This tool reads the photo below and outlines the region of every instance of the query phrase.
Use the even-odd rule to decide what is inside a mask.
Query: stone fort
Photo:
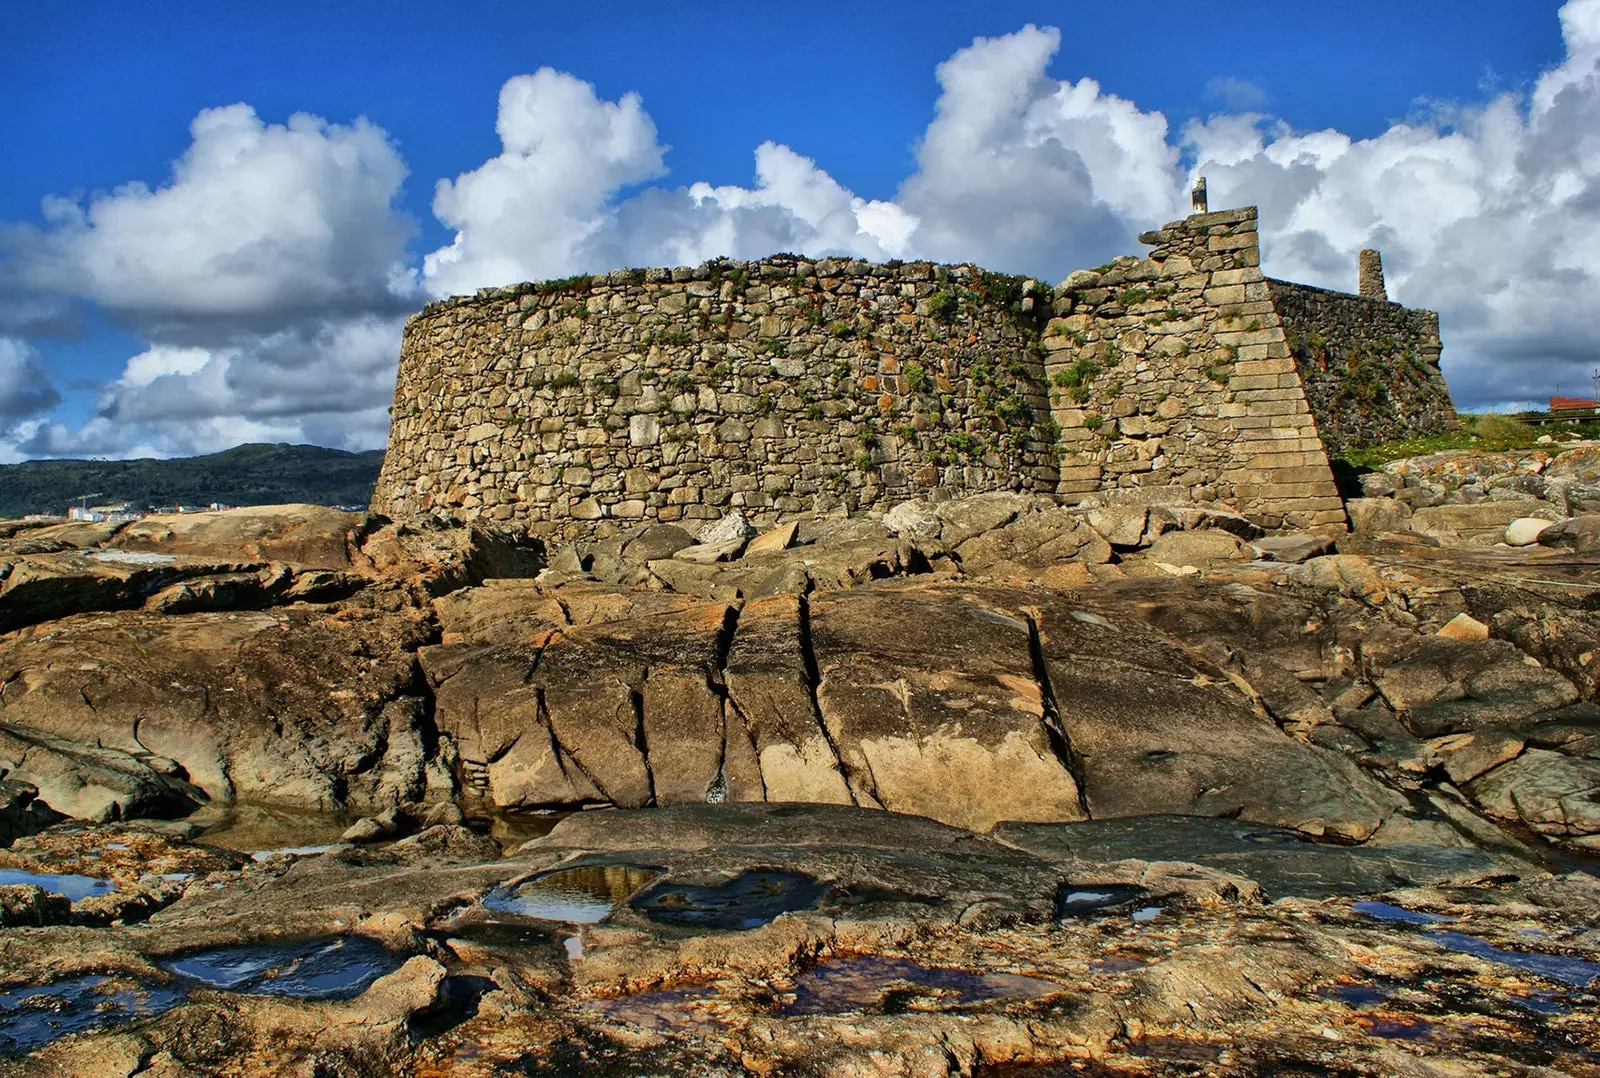
[[[1072,274],[1056,288],[968,266],[775,256],[754,262],[715,260],[694,268],[643,269],[491,289],[431,304],[407,321],[389,440],[372,507],[383,515],[482,518],[551,538],[601,538],[642,522],[708,522],[737,507],[758,525],[809,512],[886,508],[907,499],[1010,489],[1054,494],[1069,505],[1087,497],[1200,501],[1236,510],[1266,527],[1342,529],[1346,519],[1330,466],[1330,450],[1458,427],[1441,371],[1438,315],[1387,301],[1376,251],[1362,253],[1359,295],[1271,280],[1261,274],[1255,208],[1194,214],[1139,237],[1152,251]]]

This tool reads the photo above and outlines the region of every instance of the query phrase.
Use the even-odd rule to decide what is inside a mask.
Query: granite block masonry
[[[1149,498],[1150,489],[1235,509],[1270,527],[1342,528],[1345,518],[1328,463],[1326,430],[1342,440],[1456,424],[1441,376],[1436,316],[1379,300],[1270,281],[1260,274],[1254,208],[1192,215],[1141,237],[1153,252],[1073,274],[1056,288],[971,267],[774,256],[757,262],[713,261],[694,268],[636,270],[493,289],[432,304],[407,321],[389,442],[372,508],[395,519],[431,513],[492,520],[554,538],[600,538],[642,522],[698,523],[739,508],[760,525],[808,512],[885,508],[907,499],[1010,489],[1055,494],[1069,504],[1089,496]],[[1403,378],[1382,375],[1404,363]]]

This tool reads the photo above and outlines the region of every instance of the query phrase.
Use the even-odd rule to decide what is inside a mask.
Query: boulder
[[[738,557],[746,544],[746,539],[741,537],[710,543],[703,543],[685,547],[676,551],[672,556],[676,560],[697,564],[710,564]]]
[[[1572,517],[1554,524],[1539,533],[1537,539],[1539,545],[1546,547],[1584,553],[1600,550],[1600,512]]]
[[[1111,560],[1111,546],[1075,512],[1061,507],[1047,511],[1022,514],[1011,522],[961,543],[955,550],[964,572],[1029,577],[1037,570],[1068,561],[1101,564]]]
[[[1220,530],[1247,540],[1263,536],[1263,530],[1241,514],[1206,507],[1178,505],[1153,505],[1149,512],[1148,534],[1152,537],[1174,530]]]
[[[1541,833],[1577,840],[1588,839],[1588,844],[1600,845],[1593,840],[1600,835],[1600,760],[1574,758],[1549,750],[1529,749],[1520,756],[1471,782],[1466,788],[1473,800],[1487,813],[1504,819],[1519,820]]]
[[[790,522],[775,527],[752,538],[745,548],[745,555],[754,555],[784,551],[793,543],[797,532],[797,523]]]
[[[1542,532],[1552,526],[1553,521],[1534,517],[1522,517],[1514,520],[1508,524],[1505,531],[1504,540],[1508,545],[1520,547],[1536,544]]]
[[[1024,617],[967,589],[952,587],[860,589],[811,598],[810,637],[820,678],[816,691],[821,716],[856,801],[982,831],[1001,819],[1056,820],[1083,818],[1080,793],[1032,665],[1029,624]]]
[[[1252,553],[1261,560],[1289,563],[1300,563],[1316,557],[1331,553],[1334,545],[1332,540],[1325,536],[1298,533],[1278,536],[1267,536],[1252,540],[1247,544]]]
[[[331,614],[315,607],[286,607],[272,612],[201,613],[173,616],[137,611],[73,618],[0,636],[0,682],[6,685],[3,716],[7,724],[33,738],[46,737],[120,753],[115,769],[150,789],[146,769],[125,762],[162,757],[174,762],[180,776],[214,800],[243,799],[327,810],[376,810],[391,804],[450,794],[448,763],[429,753],[424,707],[412,688],[414,648],[433,630],[424,612]],[[114,794],[124,816],[165,799]],[[32,779],[47,800],[46,784]]]
[[[1578,699],[1577,689],[1563,675],[1539,665],[1506,640],[1467,641],[1440,635],[1417,637],[1391,649],[1376,644],[1365,652],[1375,684],[1390,707],[1404,715],[1412,730],[1425,738],[1498,726],[1518,731],[1539,720],[1540,714],[1567,706]]]
[[[1039,649],[1071,754],[1082,777],[1086,806],[1094,819],[1160,813],[1207,816],[1231,815],[1313,834],[1364,840],[1405,803],[1401,795],[1371,779],[1347,758],[1287,736],[1232,683],[1205,675],[1168,637],[1136,622],[1079,609],[1066,600],[1041,594],[1031,608],[1039,628]]]
[[[1405,502],[1390,498],[1368,498],[1349,499],[1345,504],[1353,531],[1359,534],[1371,534],[1387,532],[1403,532],[1409,530],[1412,509]]]
[[[1371,603],[1381,602],[1387,595],[1381,578],[1368,560],[1358,555],[1327,555],[1313,558],[1287,571],[1284,576],[1285,582],[1306,587],[1331,590],[1341,595]]]
[[[1231,561],[1248,560],[1250,555],[1237,536],[1227,530],[1207,530],[1199,531],[1170,531],[1156,539],[1146,553],[1152,562],[1180,567],[1206,568]]]
[[[725,675],[731,705],[747,731],[755,749],[766,800],[846,804],[855,803],[813,697],[813,671],[808,668],[805,642],[808,635],[807,612],[798,596],[782,596],[753,601],[743,608],[727,660]]]
[[[1487,640],[1490,635],[1490,627],[1465,613],[1460,613],[1439,629],[1437,635],[1461,641],[1473,642]]]
[[[1358,479],[1364,499],[1385,499],[1392,498],[1398,491],[1399,485],[1394,477],[1380,472],[1369,472],[1360,475]]]
[[[1245,820],[1177,815],[1154,815],[1057,824],[1002,823],[990,834],[1019,849],[1042,856],[1097,862],[1133,858],[1150,863],[1175,862],[1201,865],[1259,882],[1268,899],[1296,896],[1315,898],[1382,893],[1404,885],[1420,886],[1475,879],[1498,869],[1495,860],[1476,850],[1415,845],[1353,846],[1311,841],[1305,834]]]
[[[703,545],[715,545],[737,541],[741,547],[743,542],[755,534],[756,530],[740,510],[732,510],[716,521],[702,528],[698,536],[698,542]]]
[[[349,539],[364,523],[366,514],[345,512],[315,505],[287,504],[182,514],[152,515],[126,525],[108,544],[116,549],[165,553],[192,558],[222,558],[245,562],[279,561],[302,567],[336,570],[350,567]]]
[[[1507,526],[1519,518],[1534,517],[1553,520],[1559,518],[1561,512],[1551,504],[1531,498],[1519,498],[1503,500],[1488,500],[1470,504],[1451,504],[1420,508],[1412,514],[1410,525],[1411,531],[1447,542],[1486,545],[1498,542],[1504,537]]]
[[[149,816],[167,817],[182,816],[193,810],[202,798],[167,766],[157,767],[131,753],[52,736],[11,723],[0,723],[0,773],[13,783],[33,789],[36,800],[55,813],[93,823]]]
[[[1024,512],[1040,507],[1039,499],[1032,496],[1008,492],[991,492],[939,504],[933,511],[940,521],[940,539],[948,548],[955,548],[970,539],[1008,524]]]
[[[0,777],[0,848],[9,845],[14,839],[33,834],[61,820],[63,816],[38,799],[38,787],[19,779]]]
[[[1519,729],[1542,714],[1576,702],[1579,694],[1573,684],[1557,672],[1530,663],[1502,663],[1474,673],[1446,687],[1429,702],[1412,710],[1409,719],[1412,729],[1422,736],[1468,731],[1497,726]]]
[[[1523,751],[1526,741],[1515,733],[1499,727],[1486,727],[1471,733],[1452,734],[1430,740],[1427,745],[1430,755],[1440,761],[1452,782],[1462,785],[1515,758]]]
[[[884,514],[883,524],[891,532],[919,545],[938,544],[943,524],[932,503],[920,499],[897,504]]]
[[[511,643],[478,643],[486,637],[466,631],[458,643],[423,648],[418,657],[436,693],[435,722],[454,743],[473,786],[468,792],[504,808],[558,808],[600,803],[634,806],[760,797],[760,781],[747,735],[738,727],[725,728],[723,700],[713,686],[734,611],[724,603],[707,604],[686,596],[596,587],[563,590],[563,621],[542,637]],[[543,610],[545,600],[535,592],[526,597]]]
[[[1146,528],[1149,511],[1148,507],[1139,505],[1117,505],[1090,509],[1086,515],[1087,523],[1114,547],[1127,550],[1135,549],[1147,543]]]
[[[683,528],[670,524],[654,524],[646,527],[637,535],[628,541],[622,549],[622,557],[631,562],[643,564],[653,560],[670,557],[685,548],[696,544],[696,538]]]
[[[233,574],[243,570],[258,570],[263,566],[241,562],[206,562],[160,554],[107,550],[33,555],[11,562],[0,582],[0,633],[80,613],[136,608],[173,585],[217,574]],[[262,589],[252,584],[251,606]]]

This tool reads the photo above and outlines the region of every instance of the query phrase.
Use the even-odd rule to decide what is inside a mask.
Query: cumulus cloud
[[[1233,76],[1219,76],[1208,80],[1204,88],[1204,95],[1207,100],[1215,102],[1225,109],[1235,111],[1246,111],[1263,108],[1270,100],[1269,95],[1260,87],[1251,81]]]
[[[72,303],[88,303],[148,343],[100,393],[93,419],[78,428],[41,420],[13,427],[6,453],[44,456],[200,453],[258,437],[365,448],[382,444],[403,315],[416,301],[417,285],[404,248],[415,227],[396,207],[407,167],[384,131],[362,119],[346,126],[298,113],[282,124],[267,124],[246,104],[201,111],[190,126],[191,142],[163,186],[134,183],[88,197],[44,199],[44,226],[12,226],[0,232],[0,293],[16,298],[0,315],[38,327],[48,316],[60,322]]]
[[[408,170],[384,132],[363,119],[345,127],[304,113],[291,116],[286,124],[267,124],[246,104],[203,110],[190,125],[191,145],[173,165],[171,181],[155,190],[137,181],[89,198],[48,197],[43,201],[44,228],[11,228],[2,239],[12,280],[35,294],[81,297],[139,330],[180,334],[188,323],[225,321],[232,330],[247,322],[271,323],[309,311],[364,310],[401,303],[406,299],[404,248],[413,227],[393,206]]]
[[[445,294],[528,277],[554,277],[570,271],[585,240],[612,219],[610,201],[619,189],[660,175],[665,148],[657,141],[655,127],[637,94],[627,94],[618,102],[600,101],[589,83],[545,67],[532,75],[514,77],[501,88],[496,127],[504,152],[474,170],[437,184],[433,207],[437,219],[457,231],[453,243],[426,256],[422,270],[431,290]]]
[[[1167,220],[1182,201],[1177,149],[1168,143],[1166,118],[1102,90],[1094,79],[1057,81],[1048,77],[1045,70],[1060,45],[1060,31],[1030,26],[1005,37],[977,40],[936,69],[942,92],[917,154],[918,170],[904,182],[897,200],[921,221],[910,242],[919,255],[948,261],[971,260],[1009,271],[1059,275],[1126,250],[1132,235],[1152,221]]]
[[[1223,116],[1191,124],[1181,133],[1199,171],[1207,174],[1213,204],[1259,203],[1262,207],[1264,262],[1272,274],[1346,290],[1354,287],[1356,252],[1369,245],[1383,250],[1392,299],[1441,310],[1446,341],[1445,370],[1459,405],[1512,405],[1536,400],[1556,386],[1587,385],[1600,335],[1600,309],[1592,300],[1600,290],[1600,0],[1572,0],[1560,11],[1567,57],[1525,96],[1507,92],[1477,106],[1438,106],[1369,140],[1354,140],[1336,131],[1298,133],[1261,116]]]

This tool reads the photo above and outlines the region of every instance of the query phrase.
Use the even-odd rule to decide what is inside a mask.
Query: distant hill
[[[383,451],[355,453],[307,445],[245,444],[214,454],[185,458],[114,461],[68,459],[31,461],[13,465],[0,465],[0,518],[14,518],[31,513],[63,513],[80,495],[93,494],[92,504],[131,502],[136,508],[221,503],[239,506],[297,502],[361,505],[368,504],[383,460]]]

